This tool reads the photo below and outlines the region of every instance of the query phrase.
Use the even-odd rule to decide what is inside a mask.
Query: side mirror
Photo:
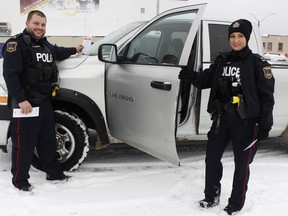
[[[117,46],[114,44],[101,44],[98,49],[98,59],[103,62],[110,63],[117,63],[118,58],[117,53]]]

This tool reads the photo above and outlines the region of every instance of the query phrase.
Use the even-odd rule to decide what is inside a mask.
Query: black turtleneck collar
[[[252,52],[248,46],[244,47],[242,50],[238,51],[232,50],[230,54],[230,58],[233,59],[243,59],[245,58],[252,53]]]

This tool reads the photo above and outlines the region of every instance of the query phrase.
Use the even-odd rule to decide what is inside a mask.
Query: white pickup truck
[[[78,55],[58,63],[60,71],[60,89],[57,95],[52,101],[55,111],[56,127],[58,146],[58,159],[62,166],[63,170],[72,170],[77,168],[85,158],[89,147],[93,146],[97,149],[113,143],[124,142],[168,162],[178,165],[180,161],[177,154],[176,140],[193,140],[206,139],[206,135],[210,128],[211,122],[210,117],[206,110],[209,90],[200,90],[178,79],[178,75],[182,67],[188,65],[198,71],[207,68],[218,53],[230,50],[228,42],[228,27],[231,22],[219,20],[205,20],[203,16],[206,4],[198,4],[169,10],[159,15],[137,29],[132,35],[126,36],[116,45],[102,45],[100,59],[106,63],[100,62],[97,55]],[[284,65],[275,65],[272,70],[276,80],[274,118],[274,124],[269,136],[279,136],[284,132],[288,122],[288,99],[285,88],[288,82],[288,67]],[[0,83],[3,89],[0,110],[2,140],[0,144],[3,148],[7,145],[9,121],[5,99],[7,95],[5,84],[2,77]],[[257,25],[253,24],[253,31],[249,43],[250,48],[256,53],[262,54],[262,42]],[[97,131],[97,143],[89,143],[89,137],[88,128]],[[35,150],[34,166],[41,168]]]

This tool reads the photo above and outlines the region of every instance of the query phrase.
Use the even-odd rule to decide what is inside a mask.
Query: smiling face
[[[46,31],[46,22],[47,22],[45,17],[42,17],[36,14],[32,14],[34,15],[30,19],[26,21],[26,29],[31,36],[36,39],[40,39],[41,38],[45,35]]]
[[[244,35],[245,34],[243,34],[239,32],[234,32],[233,34],[232,32],[229,38],[230,45],[233,50],[238,51],[242,50],[247,44],[247,41]]]

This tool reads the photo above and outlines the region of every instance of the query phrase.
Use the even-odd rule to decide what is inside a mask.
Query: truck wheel
[[[74,115],[69,114],[69,113],[57,110],[55,112],[55,125],[57,145],[56,153],[57,159],[63,171],[72,171],[78,168],[83,161],[86,157],[89,150],[89,140],[86,126],[81,120]],[[35,150],[32,162],[33,166],[38,169],[43,170],[36,150]]]

